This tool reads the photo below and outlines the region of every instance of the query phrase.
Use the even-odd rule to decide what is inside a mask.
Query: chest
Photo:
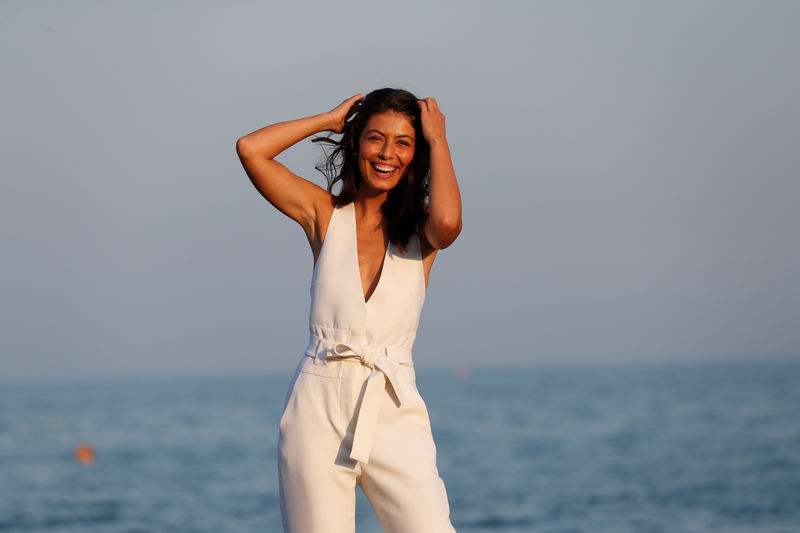
[[[384,231],[375,231],[374,227],[365,223],[356,223],[356,234],[355,239],[358,270],[364,300],[368,301],[380,281],[387,255],[389,243],[388,234]]]
[[[311,323],[340,330],[354,331],[373,330],[388,332],[414,332],[425,297],[425,283],[419,242],[416,236],[412,236],[404,250],[400,250],[389,242],[385,233],[366,226],[360,227],[350,205],[336,209],[328,227],[314,272],[311,288],[312,304]]]

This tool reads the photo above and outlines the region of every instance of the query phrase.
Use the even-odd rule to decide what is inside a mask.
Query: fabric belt
[[[367,381],[366,388],[356,412],[356,422],[350,458],[366,464],[369,458],[376,431],[383,392],[388,381],[400,405],[406,403],[406,398],[400,386],[396,371],[399,365],[412,366],[410,347],[374,346],[331,342],[326,350],[305,353],[307,356],[324,361],[356,360],[372,371]]]

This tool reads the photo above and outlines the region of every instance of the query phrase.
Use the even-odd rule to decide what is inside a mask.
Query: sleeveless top
[[[343,343],[411,350],[416,334],[425,296],[425,284],[419,238],[413,234],[402,254],[390,241],[387,247],[378,283],[369,299],[365,303],[358,263],[355,206],[351,203],[334,209],[314,270],[311,284],[310,333],[310,348],[314,347],[316,341]]]
[[[412,366],[412,349],[426,292],[420,242],[417,235],[412,235],[403,253],[390,242],[387,246],[378,282],[369,299],[365,302],[358,261],[356,219],[354,203],[334,208],[312,276],[309,327],[309,343],[305,355],[313,359],[315,364],[328,364],[332,361],[358,362],[371,369],[364,397],[358,409],[350,458],[367,463],[381,404],[380,395],[391,389],[401,406],[405,401],[397,376],[399,366]]]

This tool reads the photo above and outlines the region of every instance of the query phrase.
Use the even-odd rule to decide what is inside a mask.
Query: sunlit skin
[[[362,106],[353,106],[363,98],[359,93],[325,113],[267,126],[237,140],[236,149],[244,168],[255,187],[273,205],[304,228],[316,265],[323,269],[311,276],[328,287],[317,305],[312,285],[311,337],[314,348],[306,352],[298,376],[308,364],[328,364],[333,372],[350,372],[357,359],[367,370],[363,378],[339,373],[294,391],[285,410],[300,426],[287,434],[282,422],[280,453],[303,448],[299,440],[320,436],[300,428],[314,428],[314,422],[336,407],[338,414],[359,418],[350,454],[360,467],[366,463],[372,441],[397,459],[397,466],[374,453],[368,467],[385,471],[374,478],[376,494],[387,501],[374,510],[386,509],[409,530],[451,531],[444,485],[430,462],[436,460],[427,418],[420,419],[417,412],[392,413],[385,421],[378,411],[382,397],[402,398],[400,387],[393,391],[395,367],[398,374],[410,362],[413,331],[407,331],[422,305],[422,273],[427,288],[430,270],[438,250],[449,246],[461,231],[461,200],[445,134],[445,119],[433,98],[419,100],[405,90],[382,89],[369,94]],[[309,507],[301,492],[318,482],[307,474],[326,470],[318,454],[309,465],[282,465],[282,496],[281,507],[285,530],[340,529],[352,509],[341,509],[343,523],[330,505],[346,503],[344,493]],[[294,174],[275,160],[280,153],[309,136],[328,131],[344,135],[325,139],[334,147],[323,164],[331,188],[342,180],[339,198],[321,187]],[[412,452],[407,456],[376,438],[389,425],[395,429],[406,422],[412,430],[402,444]],[[368,305],[380,281],[386,257],[392,285],[376,308]],[[357,267],[364,301],[355,303],[349,286],[353,269]],[[337,201],[353,203],[342,207],[329,237],[324,257],[320,256]],[[422,489],[416,502],[395,490],[401,483],[409,490]],[[335,454],[343,451],[331,427],[332,441],[319,440]],[[318,483],[342,483],[329,472]],[[421,462],[422,470],[410,468],[407,461]],[[340,402],[349,390],[355,402]],[[299,408],[308,398],[315,402]],[[390,244],[389,232],[398,237]],[[385,477],[393,470],[397,478]],[[412,167],[414,182],[408,181]],[[324,395],[333,390],[338,396]],[[314,312],[321,305],[322,315]]]
[[[306,137],[327,131],[341,134],[348,110],[364,96],[357,94],[341,103],[329,112],[265,127],[237,140],[237,152],[247,173],[257,190],[272,204],[303,227],[316,263],[335,204],[333,196],[321,187],[294,174],[274,159],[277,155]],[[406,137],[415,133],[408,117],[393,112],[373,115],[368,121],[359,143],[359,166],[364,180],[354,201],[356,217],[358,260],[365,300],[369,298],[379,280],[388,241],[381,208],[387,194],[405,175],[414,153],[413,142],[404,147]],[[423,246],[423,262],[426,284],[438,249],[446,248],[456,239],[461,229],[461,199],[445,133],[445,117],[440,111],[434,98],[418,100],[423,135],[430,147],[430,176],[428,217],[420,236]],[[396,168],[382,172],[372,165],[382,163]]]
[[[405,177],[415,152],[415,131],[408,117],[394,112],[374,114],[368,121],[359,140],[359,155],[358,160],[362,181],[355,201],[357,226],[357,241],[359,270],[365,301],[369,298],[379,282],[388,241],[388,234],[382,218],[369,210],[375,203],[383,203],[387,194]]]
[[[387,112],[374,115],[369,119],[359,140],[359,167],[363,180],[359,190],[360,196],[369,196],[382,195],[396,186],[405,176],[414,156],[415,148],[415,130],[407,116],[393,112]]]

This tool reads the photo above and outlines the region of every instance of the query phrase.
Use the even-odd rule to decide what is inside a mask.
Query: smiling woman
[[[387,112],[371,116],[359,141],[359,167],[363,179],[362,184],[375,192],[390,191],[397,185],[414,156],[415,133],[410,121],[405,115],[393,112]]]
[[[411,352],[426,291],[428,276],[438,249],[451,245],[461,230],[461,200],[445,135],[445,120],[434,99],[417,100],[410,92],[394,89],[383,89],[349,98],[328,113],[268,126],[239,139],[236,148],[249,178],[265,198],[304,228],[314,256],[309,342],[289,388],[280,425],[278,453],[283,524],[286,532],[353,532],[355,524],[355,485],[361,485],[385,531],[416,533],[453,532],[445,489],[436,467],[436,453],[426,407],[417,390]],[[303,138],[326,131],[331,133],[313,140],[334,147],[320,170],[329,178],[327,191],[295,175],[273,158]]]
[[[419,101],[411,92],[394,89],[382,89],[371,92],[367,98],[356,103],[351,109],[338,140],[330,137],[315,137],[313,141],[331,144],[335,147],[323,166],[317,168],[327,176],[329,192],[340,182],[341,190],[336,197],[337,206],[354,201],[362,187],[378,186],[375,192],[389,190],[381,210],[387,221],[389,239],[402,248],[409,237],[417,231],[417,225],[426,220],[426,207],[439,208],[436,204],[424,205],[425,198],[429,191],[429,174],[431,170],[430,146],[423,131],[422,114],[429,111],[428,104],[437,105],[434,100]],[[460,198],[446,142],[441,184],[447,181],[453,188],[442,192],[442,200],[448,199],[458,203],[450,206],[454,214],[457,207],[458,221],[450,218],[450,238],[433,248],[444,248],[454,240],[460,230]],[[381,171],[374,165],[387,165],[399,168],[395,173]],[[441,117],[442,138],[444,136],[444,118],[436,106],[435,110]],[[426,265],[426,274],[430,265]],[[425,240],[426,234],[420,235]]]

